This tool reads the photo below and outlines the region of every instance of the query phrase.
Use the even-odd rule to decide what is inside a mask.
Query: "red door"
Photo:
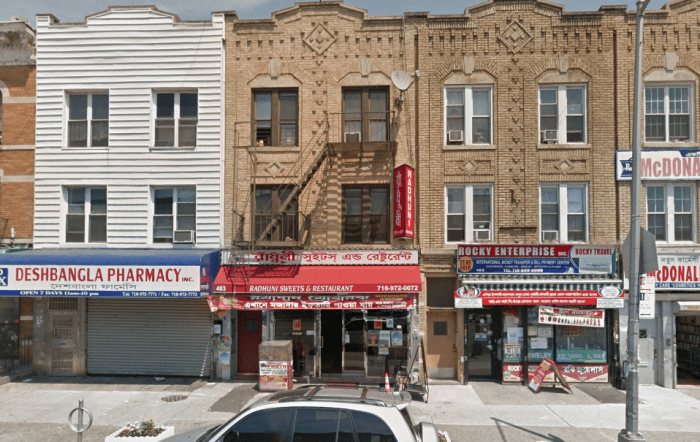
[[[259,373],[259,358],[258,347],[262,340],[262,311],[238,311],[238,318],[237,334],[238,344],[238,350],[237,373]]]

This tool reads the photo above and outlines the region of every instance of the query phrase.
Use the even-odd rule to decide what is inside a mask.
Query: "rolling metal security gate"
[[[171,375],[208,377],[211,372],[211,336],[212,326],[211,315],[206,299],[87,299],[87,374]]]

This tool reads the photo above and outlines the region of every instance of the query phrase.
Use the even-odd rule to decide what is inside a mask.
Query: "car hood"
[[[220,425],[221,424],[211,424],[209,425],[195,428],[179,434],[170,437],[163,440],[162,442],[193,442],[195,441],[209,430]]]

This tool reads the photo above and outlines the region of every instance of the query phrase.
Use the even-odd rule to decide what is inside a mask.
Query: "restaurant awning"
[[[195,249],[179,250],[87,249],[42,249],[0,254],[0,296],[132,297],[154,297],[199,297],[211,294],[211,283],[219,267],[220,255],[218,251]]]
[[[393,293],[416,293],[421,291],[420,269],[418,265],[371,265],[271,266],[242,265],[238,266],[222,266],[215,280],[213,293],[222,294],[258,294],[262,295],[325,294],[370,294]]]

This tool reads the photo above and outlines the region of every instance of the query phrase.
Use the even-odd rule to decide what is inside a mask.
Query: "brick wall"
[[[24,243],[33,241],[34,181],[34,173],[35,114],[36,116],[35,96],[36,82],[34,66],[0,66],[0,80],[5,86],[9,96],[3,95],[2,112],[2,143],[0,147],[0,205],[0,218],[8,219],[4,231],[0,233],[4,242],[9,241],[11,228],[15,228],[15,240]]]

